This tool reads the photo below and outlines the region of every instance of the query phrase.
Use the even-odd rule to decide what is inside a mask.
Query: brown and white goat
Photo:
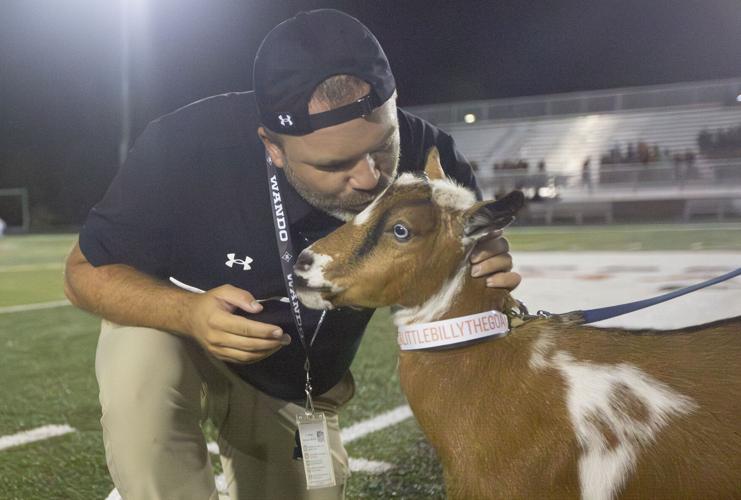
[[[741,317],[674,331],[602,329],[581,325],[579,313],[527,320],[505,336],[444,349],[401,351],[399,366],[402,386],[414,414],[441,461],[450,499],[518,498],[741,498]],[[471,278],[468,255],[477,240],[511,222],[523,198],[514,194],[499,201],[477,202],[471,192],[445,179],[435,150],[427,157],[426,178],[404,173],[361,214],[302,253],[296,266],[301,300],[310,307],[329,308],[341,306],[392,307],[397,326],[464,316],[488,310],[513,311],[516,303],[505,290],[486,288],[484,280]]]

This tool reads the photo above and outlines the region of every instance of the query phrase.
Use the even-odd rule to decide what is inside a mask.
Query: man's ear
[[[271,140],[264,127],[260,126],[257,132],[273,164],[279,168],[283,168],[285,164],[285,156],[282,147]]]
[[[425,173],[430,180],[444,180],[446,176],[441,165],[438,147],[432,146],[427,153],[425,168]]]
[[[492,200],[478,202],[464,213],[464,234],[466,238],[470,238],[476,241],[496,230],[500,230],[511,224],[515,219],[515,214],[524,206],[524,195],[519,191],[513,191],[504,197],[496,201]]]

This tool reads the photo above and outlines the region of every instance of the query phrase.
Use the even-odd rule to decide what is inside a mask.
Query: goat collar
[[[402,350],[418,350],[452,345],[488,337],[499,337],[507,335],[510,331],[508,317],[502,312],[495,310],[425,323],[420,323],[398,326],[398,344]]]

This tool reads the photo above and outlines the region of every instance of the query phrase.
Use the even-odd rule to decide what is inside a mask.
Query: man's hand
[[[269,356],[291,341],[291,337],[285,333],[277,326],[255,321],[232,314],[238,308],[250,313],[259,313],[263,308],[249,292],[230,285],[224,285],[192,297],[192,305],[189,309],[188,318],[189,329],[187,333],[197,341],[205,350],[215,357],[224,361],[239,363],[253,363]]]
[[[119,324],[148,327],[192,337],[209,353],[219,359],[237,363],[250,363],[258,361],[272,354],[291,341],[277,326],[263,323],[232,314],[237,308],[253,314],[261,311],[262,307],[250,293],[230,285],[220,286],[200,295],[181,290],[124,264],[113,264],[95,267],[90,264],[80,250],[79,245],[75,245],[68,258],[65,273],[65,294],[74,305]]]
[[[509,253],[509,245],[507,241],[502,235],[502,230],[495,232],[481,240],[475,246],[470,258],[472,266],[470,274],[474,277],[485,277],[487,286],[495,288],[503,288],[511,291],[517,287],[521,281],[521,277],[518,273],[512,272],[512,258]]]

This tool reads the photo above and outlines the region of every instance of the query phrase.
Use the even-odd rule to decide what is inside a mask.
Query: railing
[[[525,191],[531,198],[537,192],[541,197],[550,198],[558,196],[579,195],[601,192],[605,194],[615,190],[636,192],[648,190],[665,190],[680,191],[692,189],[706,190],[737,190],[741,200],[741,158],[735,159],[709,160],[701,158],[691,163],[683,162],[675,163],[668,161],[647,164],[617,165],[602,165],[581,173],[552,171],[534,172],[479,169],[476,175],[482,189],[487,196],[498,195],[515,189]]]
[[[734,79],[615,89],[502,99],[463,102],[411,107],[410,111],[435,124],[444,125],[467,123],[465,115],[473,115],[477,121],[498,120],[574,114],[585,114],[660,107],[702,105],[714,104],[719,105],[737,105],[736,98],[741,92],[741,78]]]

